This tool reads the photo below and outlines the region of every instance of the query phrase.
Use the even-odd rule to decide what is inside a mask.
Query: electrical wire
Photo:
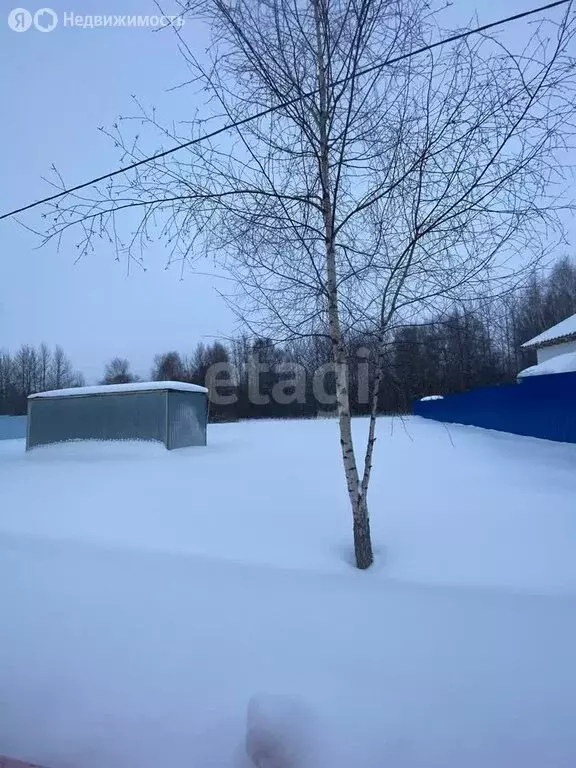
[[[300,101],[318,94],[319,89],[314,89],[241,119],[224,125],[210,132],[178,145],[172,148],[158,153],[54,194],[10,211],[0,215],[1,220],[29,210],[85,188],[127,172],[143,165],[170,155],[181,150],[209,139],[290,106]],[[353,74],[335,81],[332,86],[344,85],[351,80],[374,72],[391,65],[436,48],[511,22],[520,20],[544,11],[552,9],[571,2],[573,0],[555,0],[554,2],[495,21],[480,26],[448,37],[409,52],[359,70]]]

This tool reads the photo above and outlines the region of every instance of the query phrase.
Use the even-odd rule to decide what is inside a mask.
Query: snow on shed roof
[[[535,337],[522,344],[522,348],[528,348],[541,346],[560,338],[567,337],[576,336],[576,313],[543,332]]]
[[[208,389],[198,385],[175,381],[155,381],[153,382],[138,382],[122,384],[101,385],[71,388],[41,392],[29,395],[29,399],[36,399],[62,397],[120,393],[137,392],[147,392],[157,390],[169,390],[207,393]]]
[[[576,352],[569,352],[571,353],[560,354],[546,361],[536,365],[531,366],[519,372],[517,376],[519,378],[533,376],[576,372]]]

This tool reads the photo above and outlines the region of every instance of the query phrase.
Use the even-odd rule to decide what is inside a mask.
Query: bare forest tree
[[[53,352],[44,342],[38,348],[25,344],[20,347],[12,357],[6,350],[0,350],[0,413],[17,414],[25,413],[27,397],[34,392],[71,387],[84,386],[84,377],[78,371],[74,371],[71,363],[61,347],[56,346]]]
[[[115,357],[110,362],[106,364],[104,377],[101,383],[107,385],[114,384],[131,383],[137,381],[138,377],[133,374],[131,370],[129,361],[124,358]]]
[[[570,14],[536,25],[518,53],[507,50],[498,37],[472,36],[413,56],[408,54],[442,35],[429,2],[422,0],[214,0],[180,2],[182,12],[207,25],[213,36],[208,56],[195,54],[184,36],[194,23],[174,31],[194,81],[210,93],[213,114],[235,122],[260,109],[279,108],[230,132],[228,139],[196,143],[177,155],[166,156],[54,208],[49,238],[80,227],[79,254],[94,248],[97,237],[108,236],[118,253],[139,261],[156,227],[182,266],[199,254],[215,257],[236,277],[241,290],[231,300],[251,331],[278,341],[315,337],[329,342],[335,374],[341,450],[352,513],[356,562],[363,569],[373,562],[368,509],[368,492],[376,432],[376,417],[388,344],[393,329],[482,291],[497,294],[519,280],[548,247],[550,232],[559,226],[554,205],[562,179],[560,159],[574,118],[574,68],[567,49],[573,34]],[[360,455],[352,434],[347,347],[349,336],[360,331],[374,341],[376,374],[372,383],[368,437]],[[186,142],[206,129],[204,121],[162,126],[155,113],[142,108],[136,118],[172,142]],[[144,156],[128,125],[124,134],[117,125],[110,134],[129,160],[138,161]],[[128,231],[123,235],[121,214],[128,212]],[[141,214],[134,233],[134,214]]]
[[[13,363],[10,355],[7,351],[0,349],[0,404],[2,404],[8,400],[13,388]],[[5,411],[0,411],[1,414]]]
[[[52,363],[52,354],[48,346],[43,342],[38,349],[38,363],[37,386],[40,391],[45,391],[50,389],[50,375]]]
[[[49,370],[49,389],[60,389],[80,386],[84,386],[84,380],[81,374],[73,370],[72,365],[61,346],[57,345],[52,355]]]
[[[184,366],[181,358],[178,352],[172,351],[166,353],[155,355],[151,375],[152,380],[159,381],[184,381],[185,377]]]

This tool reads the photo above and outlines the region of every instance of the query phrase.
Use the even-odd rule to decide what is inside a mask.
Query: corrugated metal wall
[[[40,445],[73,440],[95,440],[136,439],[166,442],[167,412],[167,396],[165,390],[156,392],[132,392],[124,394],[110,394],[69,397],[41,398],[29,400],[28,448]]]
[[[10,416],[0,415],[0,440],[11,439],[20,439],[26,437],[26,432],[27,416]]]
[[[201,446],[206,445],[207,418],[208,398],[203,392],[168,391],[169,411],[168,426],[169,430],[167,446],[170,449],[191,446]]]
[[[54,443],[76,440],[145,440],[163,442],[169,449],[176,448],[206,445],[208,399],[206,393],[168,390],[46,398],[34,398],[29,401],[28,433],[27,448]]]
[[[519,383],[497,386],[477,388],[466,392],[446,396],[439,400],[414,402],[413,413],[434,420],[470,425],[558,441],[576,443],[576,373],[558,374],[526,377]]]

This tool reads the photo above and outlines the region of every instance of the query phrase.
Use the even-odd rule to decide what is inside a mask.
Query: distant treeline
[[[0,348],[0,414],[17,415],[26,413],[26,401],[29,394],[40,391],[81,386],[85,384],[83,375],[74,369],[69,359],[60,346],[56,346],[52,351],[46,344],[42,344],[37,348],[24,344],[12,355]]]
[[[561,259],[547,275],[534,275],[526,287],[497,300],[478,297],[474,303],[455,307],[447,314],[440,314],[421,324],[398,327],[391,331],[385,354],[385,373],[379,401],[380,411],[390,413],[408,412],[415,398],[433,394],[448,394],[479,386],[513,381],[519,370],[535,362],[534,353],[521,353],[521,343],[576,312],[576,266],[569,259]],[[152,380],[175,380],[207,385],[211,393],[211,418],[215,420],[285,417],[311,417],[334,409],[334,388],[330,370],[330,341],[321,336],[278,344],[270,339],[245,336],[224,342],[200,343],[190,355],[168,350],[155,356],[150,374]],[[38,350],[25,345],[12,356],[0,350],[0,413],[25,413],[27,395],[36,391],[83,385],[83,377],[75,371],[60,346],[52,352],[42,344]],[[368,392],[374,379],[377,350],[374,339],[367,333],[358,332],[348,337],[351,408],[357,415],[368,409]],[[136,382],[128,358],[114,358],[105,368],[102,384]]]

